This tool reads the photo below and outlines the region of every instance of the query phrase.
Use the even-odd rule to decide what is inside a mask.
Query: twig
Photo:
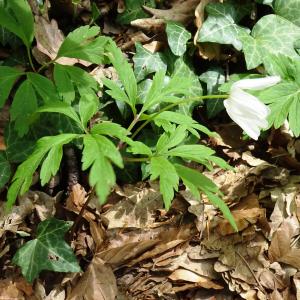
[[[245,264],[250,272],[257,283],[259,287],[259,288],[264,295],[267,296],[267,294],[265,290],[259,281],[255,274],[246,260],[238,251],[235,251],[235,252],[241,259]]]
[[[82,207],[79,214],[76,219],[70,230],[70,234],[72,238],[73,237],[76,229],[78,225],[78,224],[82,218],[85,210],[87,207],[89,203],[93,197],[95,193],[95,189],[93,188],[92,188],[89,194],[88,198]]]

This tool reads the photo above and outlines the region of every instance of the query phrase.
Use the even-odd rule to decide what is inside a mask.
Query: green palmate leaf
[[[168,151],[168,155],[171,156],[175,156],[183,158],[187,160],[190,160],[198,162],[203,164],[207,164],[207,162],[210,158],[210,157],[216,152],[211,149],[205,146],[201,145],[182,145]]]
[[[12,120],[15,121],[15,127],[20,137],[21,137],[28,132],[32,114],[37,110],[38,104],[35,92],[31,82],[29,80],[25,80],[20,86],[15,95],[13,103],[12,103],[10,111]]]
[[[4,66],[0,66],[0,108],[3,106],[5,102],[8,97],[11,90],[15,82],[23,73],[20,71],[14,68]]]
[[[138,82],[144,79],[148,75],[152,73],[156,72],[160,70],[167,70],[167,65],[165,60],[162,54],[158,52],[154,53],[152,53],[143,47],[140,43],[136,43],[136,53],[133,57],[134,65],[134,71],[136,78]]]
[[[75,91],[73,83],[65,67],[59,64],[55,64],[54,69],[54,78],[57,89],[64,102],[68,103],[72,103],[75,99]]]
[[[2,0],[0,3],[0,25],[4,27],[8,30],[12,32],[20,38],[28,49],[33,41],[34,35],[34,21],[30,6],[26,0]]]
[[[264,91],[259,94],[259,98],[269,105],[271,109],[271,113],[269,117],[269,124],[274,126],[275,128],[279,128],[284,122],[288,118],[291,130],[297,138],[300,134],[300,121],[299,117],[300,109],[300,85],[293,81],[285,81],[275,86],[271,89],[270,88]]]
[[[175,22],[168,21],[167,23],[166,30],[167,37],[170,48],[174,55],[181,56],[186,52],[186,44],[189,39],[191,39],[191,33],[185,29],[182,25]]]
[[[220,209],[224,216],[230,223],[235,230],[238,231],[235,221],[228,207],[221,198],[217,195],[219,190],[217,186],[208,178],[197,171],[181,165],[175,164],[176,171],[182,180],[184,184],[191,192],[196,199],[200,200],[200,191],[206,194],[208,198],[212,203],[212,204]]]
[[[181,113],[169,111],[165,111],[157,115],[154,120],[154,121],[157,126],[162,126],[166,132],[172,130],[172,123],[179,125],[185,125],[188,131],[189,131],[194,135],[199,138],[199,135],[197,131],[198,130],[210,136],[214,135],[214,133],[212,132],[204,126],[198,123],[192,118],[186,115],[181,114]]]
[[[78,116],[73,107],[66,103],[59,101],[53,101],[53,103],[43,106],[38,109],[37,108],[37,112],[46,112],[59,113],[63,114],[67,116],[73,120],[81,127],[82,124]]]
[[[70,85],[71,84],[76,87],[80,95],[84,96],[88,94],[95,94],[98,90],[98,85],[95,79],[88,73],[82,69],[78,67],[72,66],[64,66],[56,64],[54,69],[59,69],[58,73],[61,75],[62,72],[64,77],[68,77],[70,81],[69,85],[64,86],[58,81],[62,78],[59,76],[56,77],[57,73],[54,72],[54,79],[57,86],[59,92],[63,97],[69,99],[65,102],[74,101],[73,94],[74,90],[71,90],[71,95],[65,95],[69,93]]]
[[[27,280],[31,282],[36,278],[42,270],[47,270],[59,272],[79,272],[81,269],[71,248],[64,240],[64,236],[72,225],[72,222],[60,220],[53,218],[44,221],[39,224],[37,230],[37,238],[28,242],[18,250],[13,258],[13,263],[14,263],[21,267],[22,273]]]
[[[169,209],[172,201],[174,197],[174,190],[178,191],[179,177],[174,166],[164,157],[152,157],[150,163],[150,169],[151,175],[150,179],[153,180],[159,178],[160,186],[160,192],[162,193],[164,202],[166,209]]]
[[[300,28],[289,21],[279,16],[273,15],[266,15],[259,20],[252,29],[251,35],[240,33],[239,37],[243,44],[243,49],[248,69],[254,68],[261,64],[269,54],[282,54],[294,58],[299,57],[294,48],[294,44],[300,37]]]
[[[148,146],[141,142],[137,141],[132,141],[127,143],[129,143],[130,147],[127,148],[127,152],[132,153],[138,155],[145,155],[151,157],[153,155],[152,151]]]
[[[57,58],[62,57],[67,57],[76,58],[88,61],[93,63],[100,64],[106,62],[104,54],[106,45],[109,40],[108,38],[103,36],[99,37],[95,37],[100,33],[100,29],[98,26],[94,26],[90,27],[88,25],[77,28],[68,35],[63,42],[57,54]]]
[[[199,77],[201,81],[205,82],[207,86],[207,94],[217,94],[219,85],[223,84],[225,81],[225,77],[223,69],[217,67],[213,67],[204,73],[202,73]],[[206,106],[208,118],[212,118],[216,116],[218,113],[224,109],[224,105],[222,99],[209,99],[205,102]]]
[[[88,94],[82,96],[79,101],[79,113],[83,127],[86,128],[87,128],[87,124],[88,122],[94,115],[98,110],[99,104],[99,100],[97,96],[93,94]]]
[[[111,42],[107,47],[108,55],[111,62],[115,68],[118,74],[120,80],[125,90],[125,92],[119,87],[118,87],[116,83],[107,79],[103,81],[106,86],[112,90],[113,95],[121,95],[115,99],[125,102],[129,104],[134,111],[135,109],[135,105],[137,101],[137,82],[132,69],[128,62],[124,57],[120,49],[116,45],[115,43]]]
[[[274,10],[277,15],[281,16],[290,21],[294,23],[295,25],[300,26],[300,1],[298,0],[275,0],[274,5]]]
[[[29,72],[27,75],[28,80],[29,80],[36,91],[42,99],[43,99],[44,103],[50,103],[53,101],[57,101],[59,100],[59,96],[57,92],[56,88],[52,81],[48,79],[44,76],[34,73]]]
[[[125,0],[125,6],[126,8],[124,12],[117,17],[117,21],[121,24],[130,24],[131,21],[141,18],[144,18],[148,16],[145,12],[142,7],[144,5],[150,7],[155,7],[155,1],[153,0]]]
[[[9,161],[7,160],[7,156],[5,152],[3,151],[1,151],[0,154],[0,188],[4,187],[5,184],[9,181],[11,174],[11,167]]]
[[[127,136],[129,133],[127,129],[123,128],[120,124],[109,122],[104,122],[97,124],[92,128],[91,133],[93,134],[106,135],[111,137],[115,137],[123,141],[127,141]]]
[[[157,142],[156,147],[156,152],[158,155],[162,155],[168,153],[168,150],[182,143],[187,136],[187,132],[186,127],[187,126],[181,125],[174,129],[170,132],[165,132],[165,133],[161,135]]]
[[[203,24],[200,30],[197,38],[198,42],[212,42],[224,44],[231,44],[238,50],[242,50],[242,44],[239,37],[241,33],[247,33],[250,31],[245,28],[238,25],[237,24],[244,16],[250,13],[251,9],[251,4],[239,4],[232,2],[220,3],[212,3],[207,5],[206,10],[208,17]]]
[[[91,186],[94,187],[102,205],[105,201],[115,183],[116,177],[111,163],[113,163],[122,169],[123,167],[122,157],[114,144],[110,140],[105,137],[101,135],[94,134],[92,135],[85,135],[83,140],[84,144],[83,154],[82,159],[82,169],[85,170],[91,167],[89,175],[89,181]]]
[[[38,141],[34,151],[23,163],[19,165],[15,174],[12,180],[12,184],[9,188],[7,198],[7,208],[11,208],[14,203],[16,199],[18,194],[23,195],[29,188],[31,184],[33,175],[47,153],[53,148],[59,147],[70,142],[78,136],[77,134],[60,134],[60,135],[49,137],[44,137],[39,140]],[[41,178],[44,183],[48,176],[49,172],[53,175],[53,171],[58,169],[57,163],[58,165],[61,161],[57,158],[53,163],[51,167],[50,171],[45,172]],[[51,162],[46,162],[46,167],[43,168],[48,167]]]
[[[175,76],[171,78],[167,84],[165,84],[165,71],[158,71],[155,75],[150,89],[145,98],[143,106],[141,110],[141,113],[146,111],[157,104],[164,102],[168,103],[169,102],[177,102],[182,100],[182,95],[187,95],[193,83],[191,78],[187,78],[179,76]]]

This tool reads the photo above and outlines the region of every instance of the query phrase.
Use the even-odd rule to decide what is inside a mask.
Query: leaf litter
[[[4,214],[4,201],[1,202],[0,231],[0,262],[3,273],[0,282],[0,298],[9,299],[203,299],[300,299],[300,247],[299,243],[300,197],[300,177],[292,172],[300,169],[298,160],[300,152],[299,142],[287,128],[274,129],[268,139],[268,157],[257,155],[256,145],[237,139],[236,128],[218,124],[216,130],[220,135],[208,138],[209,142],[235,164],[235,170],[223,171],[217,168],[204,173],[219,186],[224,195],[223,199],[230,207],[239,231],[234,231],[227,220],[203,196],[200,202],[194,199],[188,191],[180,190],[168,212],[164,210],[157,184],[147,182],[116,187],[102,208],[94,197],[86,206],[89,196],[84,187],[79,184],[72,186],[69,196],[64,198],[61,193],[53,197],[41,191],[31,191],[22,197],[9,214]],[[32,284],[26,281],[17,267],[11,264],[11,259],[19,244],[35,237],[37,223],[54,216],[61,216],[76,223],[75,235],[68,238],[83,271],[76,275],[71,273],[49,279],[44,273]],[[177,21],[188,25],[195,15],[198,33],[204,20],[205,4],[223,1],[185,1],[173,1],[171,8],[162,10],[149,7],[143,8],[154,17],[131,21],[131,25],[147,31],[130,31],[122,36],[125,30],[113,26],[107,17],[104,24],[105,31],[119,37],[122,49],[131,49],[136,42],[141,42],[145,48],[166,41],[157,41],[150,36],[164,31],[166,21]],[[49,21],[40,17],[36,22],[37,29],[36,33],[37,45],[36,59],[44,62],[55,57],[64,37],[55,20]],[[207,59],[220,59],[220,45],[208,43],[197,44],[200,57]],[[114,70],[100,66],[92,74],[100,78],[108,72],[114,77]],[[86,62],[78,59],[60,58],[61,62],[70,65],[78,63],[87,66]],[[105,16],[113,7],[106,3],[101,9]],[[118,13],[125,12],[122,1],[118,1]]]

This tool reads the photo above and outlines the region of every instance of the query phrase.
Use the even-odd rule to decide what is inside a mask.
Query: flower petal
[[[239,106],[242,109],[243,106],[243,111],[246,111],[247,114],[251,112],[252,112],[257,116],[264,118],[265,118],[270,114],[270,110],[269,107],[262,103],[259,99],[252,95],[240,89],[235,87],[236,88],[233,88],[230,95],[230,99],[235,102],[235,106]]]
[[[260,134],[260,132],[259,128],[256,123],[254,123],[251,119],[247,119],[243,116],[240,116],[236,114],[236,109],[229,103],[227,102],[230,100],[225,100],[224,103],[224,105],[228,114],[233,121],[238,125],[252,138],[256,140],[257,140]]]
[[[233,88],[237,87],[243,89],[248,89],[259,90],[270,87],[280,82],[281,80],[280,76],[269,76],[262,78],[246,79],[240,80],[236,82],[232,85],[232,89]]]

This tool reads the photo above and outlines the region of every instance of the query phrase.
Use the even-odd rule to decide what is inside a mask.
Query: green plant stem
[[[31,54],[30,49],[29,47],[26,47],[27,51],[27,55],[29,60],[29,63],[33,71],[36,72],[35,67],[34,67]]]
[[[39,73],[50,65],[54,63],[55,61],[56,60],[52,60],[48,62],[43,65],[39,68],[37,72]]]
[[[126,162],[144,162],[149,161],[149,157],[134,158],[128,157],[123,157],[123,160]]]
[[[211,99],[225,99],[229,97],[229,95],[227,94],[222,94],[220,95],[206,95],[204,96],[194,97],[182,100],[175,103],[172,103],[168,105],[156,113],[150,116],[148,120],[141,124],[132,135],[131,138],[134,139],[139,132],[148,124],[154,119],[161,113],[165,111],[169,110],[181,104],[187,103],[198,100]]]

